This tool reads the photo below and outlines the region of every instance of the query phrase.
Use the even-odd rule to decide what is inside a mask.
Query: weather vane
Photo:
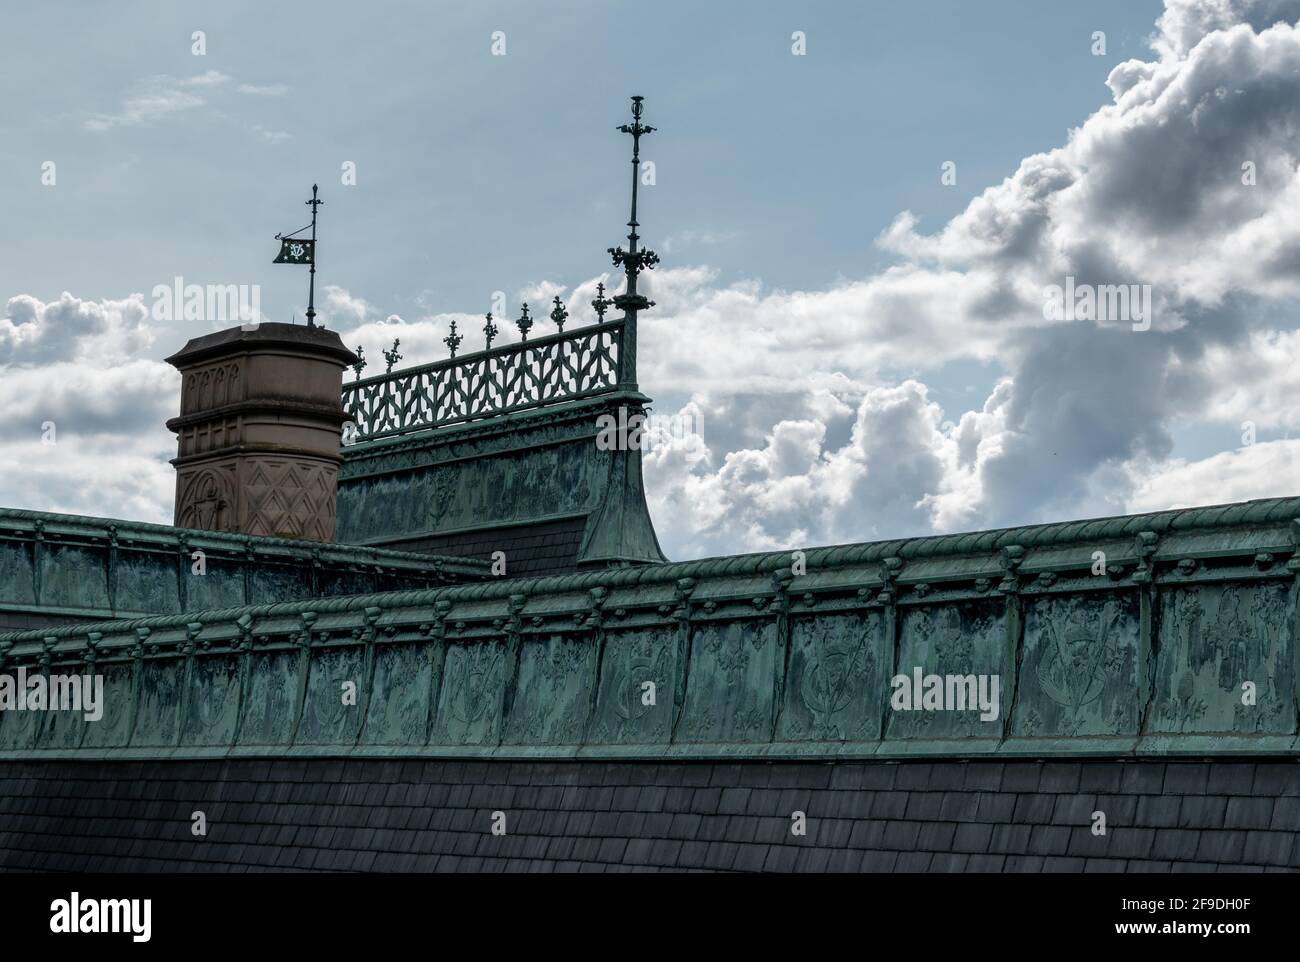
[[[281,242],[281,251],[272,263],[303,264],[310,264],[309,295],[309,304],[306,313],[308,327],[313,327],[316,314],[314,307],[314,276],[316,272],[316,260],[315,256],[317,217],[318,207],[325,203],[318,198],[318,185],[312,184],[312,199],[304,202],[312,208],[311,224],[286,235],[278,234],[274,237]],[[309,225],[311,233],[310,239],[294,236],[308,229]]]

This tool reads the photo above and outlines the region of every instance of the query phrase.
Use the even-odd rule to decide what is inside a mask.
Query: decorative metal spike
[[[597,297],[590,302],[598,316],[598,323],[603,323],[604,316],[609,307],[613,305],[613,300],[605,297],[605,290],[603,282],[598,283]]]
[[[529,315],[529,308],[526,302],[522,306],[522,312],[520,318],[515,322],[521,334],[521,340],[526,341],[527,335],[533,324],[533,320]]]
[[[485,350],[491,350],[492,342],[499,332],[498,328],[493,322],[493,315],[489,311],[485,316],[486,322],[483,329],[486,340],[486,345]]]
[[[358,381],[361,377],[361,373],[367,364],[362,346],[358,345],[356,349],[357,361],[352,366]]]
[[[564,325],[569,315],[567,311],[564,307],[558,295],[553,298],[554,307],[550,314],[550,319],[556,324],[558,331],[563,332]]]
[[[387,362],[386,373],[390,373],[397,362],[403,358],[397,349],[400,344],[400,339],[395,339],[391,350],[386,350],[382,352]]]
[[[653,268],[660,261],[657,253],[639,246],[637,208],[640,158],[639,153],[640,138],[657,129],[641,123],[644,97],[632,96],[633,123],[619,126],[618,130],[633,135],[631,208],[629,221],[628,248],[607,248],[615,267],[623,267],[627,280],[625,292],[613,298],[613,305],[628,314],[651,307],[651,302],[637,291],[637,277],[642,271]]]
[[[454,358],[459,346],[463,341],[463,337],[457,333],[457,323],[454,318],[450,323],[450,334],[442,340],[449,348],[451,357]]]

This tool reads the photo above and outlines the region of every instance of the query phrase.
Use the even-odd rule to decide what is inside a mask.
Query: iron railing
[[[391,436],[588,397],[614,390],[625,378],[620,376],[620,360],[628,361],[623,348],[625,321],[619,319],[346,383],[342,391],[342,406],[355,428],[345,427],[345,441],[354,442]]]

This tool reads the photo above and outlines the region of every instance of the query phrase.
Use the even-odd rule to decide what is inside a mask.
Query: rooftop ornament
[[[614,297],[614,305],[634,317],[637,310],[646,310],[654,304],[637,292],[637,279],[642,270],[651,269],[660,261],[658,255],[653,251],[639,246],[637,210],[639,175],[639,143],[641,137],[654,132],[656,128],[640,123],[643,113],[643,96],[632,96],[633,123],[621,125],[616,129],[633,136],[631,214],[627,225],[630,229],[626,251],[621,247],[607,249],[615,266],[623,266],[627,279],[627,286],[624,293]]]
[[[639,245],[637,210],[640,158],[639,147],[641,137],[652,133],[657,129],[642,123],[644,96],[631,96],[633,123],[621,125],[616,129],[633,136],[631,207],[627,251],[620,247],[607,249],[615,266],[624,268],[626,279],[625,291],[613,297],[613,306],[624,311],[624,351],[620,358],[620,384],[626,389],[637,390],[636,362],[637,312],[651,307],[655,304],[637,291],[638,275],[644,270],[652,269],[659,261],[658,254]]]
[[[303,264],[310,264],[309,293],[309,302],[306,314],[308,327],[313,327],[316,314],[314,307],[314,278],[316,271],[315,250],[318,207],[325,203],[318,198],[318,185],[312,184],[312,198],[304,203],[312,208],[312,217],[310,225],[311,239],[294,236],[308,229],[304,227],[288,234],[277,234],[275,238],[281,241],[281,251],[272,263]]]
[[[613,300],[605,297],[605,290],[603,282],[599,282],[597,290],[597,297],[590,302],[597,315],[598,323],[603,323],[605,314],[609,307],[613,305]]]
[[[395,339],[391,349],[382,352],[387,362],[386,373],[390,373],[396,363],[402,359],[402,355],[397,350],[400,343],[400,339]]]
[[[450,334],[442,340],[448,347],[450,351],[450,356],[454,358],[458,348],[464,339],[457,331],[457,322],[453,318],[450,323]]]
[[[621,293],[612,296],[601,281],[591,304],[598,318],[595,324],[571,324],[572,315],[557,294],[548,315],[557,330],[530,339],[536,320],[525,302],[515,323],[521,335],[518,343],[498,344],[501,331],[491,311],[484,315],[485,351],[459,356],[462,334],[454,324],[445,340],[452,357],[394,372],[399,340],[385,353],[387,372],[343,386],[342,406],[357,426],[357,441],[387,437],[526,410],[573,398],[589,398],[607,392],[638,392],[636,364],[636,324],[638,312],[654,304],[637,290],[639,274],[660,262],[656,253],[641,247],[638,221],[639,139],[655,129],[642,123],[644,97],[632,97],[633,122],[616,128],[633,136],[633,179],[627,248],[608,248],[616,266],[623,267],[627,282]],[[611,307],[621,309],[623,316],[605,317]]]
[[[559,331],[563,332],[564,325],[569,315],[558,295],[553,298],[554,306],[549,316],[556,326]]]

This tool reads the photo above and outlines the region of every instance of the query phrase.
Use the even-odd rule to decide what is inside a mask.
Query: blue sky
[[[652,513],[670,556],[861,540],[1293,493],[1300,410],[1293,387],[1300,225],[1298,0],[1101,0],[1091,3],[903,1],[863,3],[221,3],[44,4],[4,9],[0,154],[6,228],[0,240],[0,401],[9,413],[0,459],[28,467],[0,469],[0,504],[167,521],[170,516],[172,438],[161,424],[175,410],[177,379],[159,359],[217,324],[150,319],[151,290],[172,282],[259,285],[265,319],[302,321],[306,281],[300,269],[271,266],[276,233],[302,226],[311,182],[323,191],[318,305],[323,320],[371,355],[400,335],[407,365],[440,358],[448,321],[458,318],[471,348],[494,291],[539,303],[559,292],[579,316],[597,280],[614,280],[604,249],[623,240],[628,188],[627,95],[645,95],[656,184],[643,190],[643,237],[662,255],[642,333],[642,384],[660,413],[697,415],[700,436],[662,445],[645,459]],[[1047,323],[1041,293],[1068,274],[1098,283],[1151,284],[1158,322],[1143,334],[1111,321]],[[61,424],[59,450],[32,447],[45,420]],[[356,187],[339,183],[344,162],[356,163]],[[806,56],[791,55],[792,32],[806,35]],[[505,32],[506,56],[492,56],[493,31]],[[943,162],[956,163],[956,185],[940,183]],[[1258,183],[1243,184],[1242,163],[1258,166]],[[194,31],[205,32],[206,55],[192,53]],[[1261,444],[1242,444],[1247,420]]]
[[[748,276],[785,289],[817,289],[882,263],[872,239],[905,207],[934,227],[1027,155],[1059,143],[1067,127],[1106,100],[1105,76],[1114,64],[1141,51],[1160,5],[1122,0],[1085,5],[951,0],[937,3],[382,3],[71,4],[11,6],[3,13],[7,51],[0,68],[6,89],[23,91],[0,113],[0,176],[10,189],[0,293],[113,299],[180,275],[199,283],[261,283],[266,314],[283,320],[306,307],[299,272],[269,266],[274,232],[300,227],[309,184],[318,180],[324,190],[320,281],[342,286],[389,313],[485,310],[490,294],[543,280],[574,283],[605,267],[604,250],[624,234],[627,138],[617,134],[631,92],[648,96],[648,118],[662,129],[645,144],[659,174],[644,203],[645,234],[670,264],[709,263],[725,281]],[[216,88],[192,88],[206,103],[98,132],[83,126],[94,115],[117,115],[145,78],[164,74],[178,83],[210,70],[231,78]],[[957,187],[939,185],[938,164],[958,162]],[[40,163],[58,162],[57,189],[40,185]],[[1091,56],[1088,37],[1107,30],[1108,56]],[[357,187],[340,187],[340,163],[358,164]],[[792,31],[807,33],[808,56],[790,55]],[[505,30],[507,56],[490,56],[490,35]],[[192,31],[207,32],[207,56],[191,55]],[[239,84],[275,92],[240,95]]]

